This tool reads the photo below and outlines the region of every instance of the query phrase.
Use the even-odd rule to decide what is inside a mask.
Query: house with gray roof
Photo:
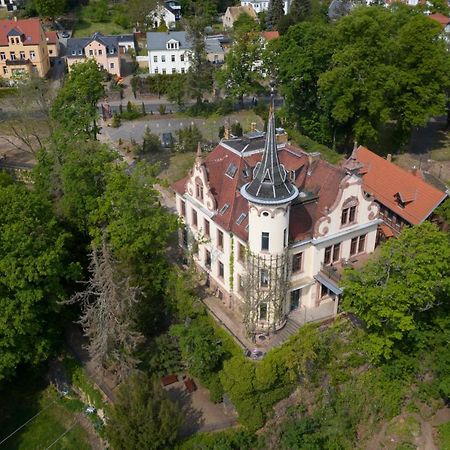
[[[150,74],[162,74],[185,73],[189,70],[190,64],[190,55],[192,51],[192,43],[189,39],[186,31],[170,31],[166,32],[147,32],[148,65]]]
[[[105,70],[114,75],[121,77],[121,61],[120,54],[131,48],[135,48],[133,35],[104,36],[103,34],[96,32],[91,37],[83,38],[68,38],[66,55],[69,72],[74,64],[86,61],[89,58],[95,59],[100,68]]]

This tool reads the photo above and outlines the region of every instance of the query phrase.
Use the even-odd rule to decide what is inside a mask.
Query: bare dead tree
[[[15,95],[10,98],[5,106],[9,116],[8,120],[4,119],[3,121],[6,126],[4,133],[1,138],[17,149],[35,155],[37,151],[43,148],[45,139],[50,135],[53,129],[52,122],[50,115],[50,110],[53,97],[48,81],[33,78],[19,87]]]
[[[129,278],[121,277],[117,268],[118,264],[113,258],[105,239],[103,239],[101,249],[95,248],[91,251],[89,271],[91,275],[89,281],[85,282],[86,289],[77,293],[65,303],[71,304],[80,302],[82,309],[81,317],[79,321],[85,334],[89,340],[87,347],[91,359],[99,369],[103,369],[115,374],[119,382],[125,379],[136,366],[139,361],[134,355],[136,348],[143,340],[143,336],[135,331],[134,310],[140,294],[139,289],[130,285]]]

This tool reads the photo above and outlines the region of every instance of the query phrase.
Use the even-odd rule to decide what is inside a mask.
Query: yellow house
[[[47,44],[47,38],[39,19],[30,19],[18,20],[15,18],[12,20],[0,20],[0,76],[4,78],[15,79],[33,75],[43,77],[48,73],[50,66],[49,56]]]

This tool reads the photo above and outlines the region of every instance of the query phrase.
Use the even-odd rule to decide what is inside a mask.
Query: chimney
[[[411,173],[415,176],[417,176],[417,167],[414,165],[411,170]]]
[[[230,123],[228,119],[227,118],[224,124],[224,139],[230,139],[231,135],[230,127]]]
[[[390,154],[387,154],[386,159],[388,162],[392,162],[392,154],[388,153]]]

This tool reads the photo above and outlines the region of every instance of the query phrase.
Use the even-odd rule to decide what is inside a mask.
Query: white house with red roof
[[[199,151],[194,166],[187,177],[174,184],[177,210],[186,225],[180,237],[180,245],[191,254],[197,267],[205,273],[208,284],[220,301],[237,314],[245,325],[248,334],[253,337],[279,330],[290,320],[297,324],[337,315],[340,290],[340,269],[363,259],[374,250],[377,232],[379,207],[363,190],[361,176],[321,160],[319,154],[310,154],[283,141],[276,132],[274,114],[271,109],[267,133],[253,132],[238,139],[227,136],[204,158]]]

